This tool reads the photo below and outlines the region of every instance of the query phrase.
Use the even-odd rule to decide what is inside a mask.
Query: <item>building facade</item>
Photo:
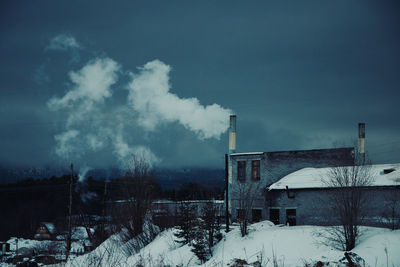
[[[233,153],[229,155],[230,164],[229,185],[229,211],[232,220],[236,220],[238,216],[242,216],[245,211],[247,214],[247,218],[252,221],[266,220],[270,220],[274,221],[277,215],[273,209],[275,204],[270,201],[270,192],[266,189],[271,185],[287,175],[303,168],[310,167],[318,168],[323,167],[350,165],[354,164],[354,148],[350,147],[345,148],[323,149],[290,151],[268,152],[238,153]],[[289,209],[289,216],[293,210]]]
[[[305,168],[287,175],[267,188],[266,200],[266,204],[269,208],[269,219],[276,224],[303,225],[337,225],[341,223],[338,214],[334,214],[331,209],[332,200],[339,200],[343,190],[352,190],[351,187],[341,186],[343,187],[334,186],[328,182],[332,174],[332,168]],[[348,168],[349,176],[355,176],[356,172],[351,168],[366,168],[365,175],[369,177],[367,183],[357,189],[361,191],[360,215],[359,213],[360,224],[371,226],[398,228],[400,223],[400,164],[382,164],[378,165],[368,165],[364,167],[337,167],[340,169]]]

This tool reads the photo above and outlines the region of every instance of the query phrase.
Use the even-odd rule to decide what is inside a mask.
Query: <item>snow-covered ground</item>
[[[51,248],[60,253],[65,253],[65,241],[61,241],[57,240],[58,241],[46,240],[35,240],[20,238],[13,237],[7,241],[10,245],[10,250],[15,252],[17,245],[16,241],[18,238],[18,246],[19,254],[23,254],[26,253],[30,254],[29,251],[39,250],[46,250],[46,248]],[[84,243],[86,242],[86,238],[81,240],[73,241],[71,244],[71,253],[80,254],[84,254]]]
[[[277,260],[280,266],[303,266],[307,263],[314,263],[319,260],[326,262],[337,262],[344,257],[343,251],[338,250],[324,244],[324,239],[318,234],[324,231],[326,227],[314,226],[300,226],[284,227],[274,226],[270,221],[264,221],[249,226],[249,234],[245,237],[241,237],[238,227],[233,227],[213,249],[213,257],[202,266],[227,266],[232,263],[234,259],[242,259],[249,263],[260,261],[263,266],[273,266],[273,260]],[[69,266],[89,266],[95,263],[101,266],[135,266],[139,264],[146,266],[196,266],[200,264],[188,245],[181,246],[175,242],[174,229],[169,229],[162,232],[149,244],[137,252],[130,255],[126,248],[116,234],[106,241],[91,253],[76,258],[67,265]],[[400,266],[400,230],[392,231],[388,229],[368,227],[363,227],[364,234],[353,251],[364,259],[367,266]]]

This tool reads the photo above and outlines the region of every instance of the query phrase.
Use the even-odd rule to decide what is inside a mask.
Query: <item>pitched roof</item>
[[[53,223],[49,222],[42,222],[43,226],[44,224],[48,230],[50,234],[54,234],[56,233],[56,229]]]
[[[304,168],[297,171],[289,174],[285,176],[278,181],[269,186],[267,190],[279,190],[286,189],[286,185],[290,189],[297,189],[320,188],[325,188],[330,187],[324,181],[329,175],[331,168]],[[373,177],[373,181],[371,186],[400,186],[400,162],[395,164],[386,164],[372,165],[370,170]],[[344,168],[350,168],[349,166]]]
[[[85,227],[81,226],[77,226],[79,227],[73,227],[72,232],[72,237],[70,237],[74,240],[81,240],[89,238]]]

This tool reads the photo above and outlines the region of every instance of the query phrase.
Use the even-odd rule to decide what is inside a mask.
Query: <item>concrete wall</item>
[[[306,167],[323,167],[343,165],[351,165],[353,162],[353,148],[340,148],[336,149],[303,150],[295,151],[271,152],[266,152],[259,154],[234,154],[230,156],[232,163],[232,183],[230,188],[229,197],[231,201],[231,217],[234,221],[237,216],[237,209],[240,208],[241,197],[239,192],[250,188],[254,195],[254,201],[252,208],[262,209],[262,219],[267,219],[269,215],[269,209],[266,204],[266,197],[265,193],[266,187],[282,178],[286,175],[293,172]],[[260,181],[255,181],[251,180],[251,160],[260,160]],[[246,161],[246,181],[243,183],[237,179],[237,161]]]
[[[296,209],[296,223],[299,225],[339,225],[338,217],[329,209],[332,194],[338,194],[338,189],[313,189],[303,190],[289,190],[289,196],[294,198],[289,198],[287,190],[272,190],[267,193],[267,199],[266,204],[268,208],[278,208],[280,211],[280,219],[279,223],[286,224],[287,220],[286,215],[286,210],[292,208]],[[365,216],[362,223],[363,225],[385,227],[389,227],[389,222],[392,205],[392,198],[400,200],[400,187],[374,187],[374,188],[363,189],[365,209],[363,209]],[[399,216],[400,206],[397,206],[397,217]],[[271,219],[268,211],[267,220]]]

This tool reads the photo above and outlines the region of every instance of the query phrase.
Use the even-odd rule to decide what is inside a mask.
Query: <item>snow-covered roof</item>
[[[44,224],[45,226],[48,230],[50,234],[54,234],[56,233],[56,229],[53,223],[49,222],[42,222],[43,226]]]
[[[79,227],[74,227],[72,230],[72,237],[70,237],[74,240],[81,240],[89,238],[85,227],[81,226],[77,226]]]
[[[285,176],[281,179],[273,184],[268,188],[269,190],[286,189],[286,185],[290,189],[322,188],[329,187],[324,181],[329,175],[331,168],[304,168],[297,171],[289,174]],[[373,177],[373,181],[371,186],[387,186],[400,185],[400,162],[395,164],[388,164],[372,165],[370,170]]]
[[[152,204],[170,204],[174,205],[176,204],[178,205],[182,203],[192,203],[197,204],[213,202],[215,204],[224,204],[224,200],[184,200],[180,201],[164,200],[157,200],[152,202],[154,203]]]

